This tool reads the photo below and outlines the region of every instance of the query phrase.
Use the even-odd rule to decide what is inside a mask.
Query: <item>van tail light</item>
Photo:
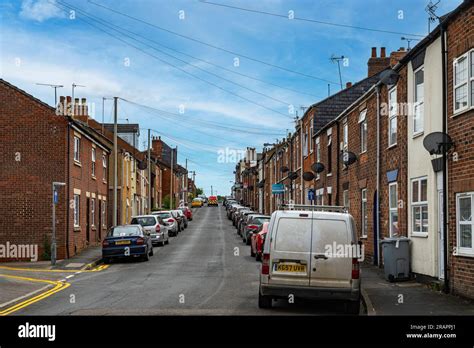
[[[264,253],[262,259],[262,263],[261,274],[264,275],[268,275],[269,273],[270,261],[269,263],[270,258],[270,254],[266,253]]]
[[[359,262],[357,258],[352,258],[352,279],[359,279],[360,273],[360,266]]]
[[[155,227],[155,231],[158,233],[160,233],[161,229],[160,225],[159,224]]]
[[[137,238],[136,243],[137,245],[141,245],[144,244],[144,239],[140,237],[141,238]]]
[[[109,242],[106,240],[105,239],[102,243],[102,246],[105,247],[109,246]]]

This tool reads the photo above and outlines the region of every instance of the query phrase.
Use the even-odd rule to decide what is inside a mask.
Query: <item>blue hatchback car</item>
[[[149,261],[149,257],[153,255],[153,248],[150,233],[144,230],[141,225],[119,225],[111,228],[102,243],[102,256],[105,263],[109,263],[114,258],[129,258],[136,257],[145,261]]]

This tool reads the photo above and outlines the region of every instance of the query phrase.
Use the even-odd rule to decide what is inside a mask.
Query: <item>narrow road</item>
[[[154,251],[155,255],[147,262],[125,261],[115,262],[107,269],[100,272],[82,273],[69,280],[71,286],[65,290],[16,312],[15,315],[199,315],[240,315],[343,314],[343,306],[336,303],[312,303],[297,301],[292,304],[282,300],[276,302],[272,310],[260,310],[257,305],[258,284],[260,263],[250,256],[249,247],[243,244],[231,222],[226,218],[225,209],[220,207],[205,207],[194,210],[194,220],[190,222],[188,228],[170,240],[170,244],[163,247],[155,247]]]

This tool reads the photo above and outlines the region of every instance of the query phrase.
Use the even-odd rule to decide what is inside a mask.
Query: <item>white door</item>
[[[444,202],[443,201],[443,191],[438,189],[438,261],[438,269],[439,279],[444,279],[444,255],[445,243],[443,229],[444,231],[444,225],[443,206]]]

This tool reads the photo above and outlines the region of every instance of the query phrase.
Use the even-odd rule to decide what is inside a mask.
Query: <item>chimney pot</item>
[[[371,52],[371,57],[373,58],[377,57],[376,47],[372,47]]]
[[[86,98],[82,98],[81,100],[81,104],[84,105],[86,104]]]
[[[347,82],[346,84],[346,88],[348,88],[352,87],[352,82]]]
[[[381,52],[380,56],[381,58],[385,58],[386,56],[386,49],[385,47],[381,47]]]

